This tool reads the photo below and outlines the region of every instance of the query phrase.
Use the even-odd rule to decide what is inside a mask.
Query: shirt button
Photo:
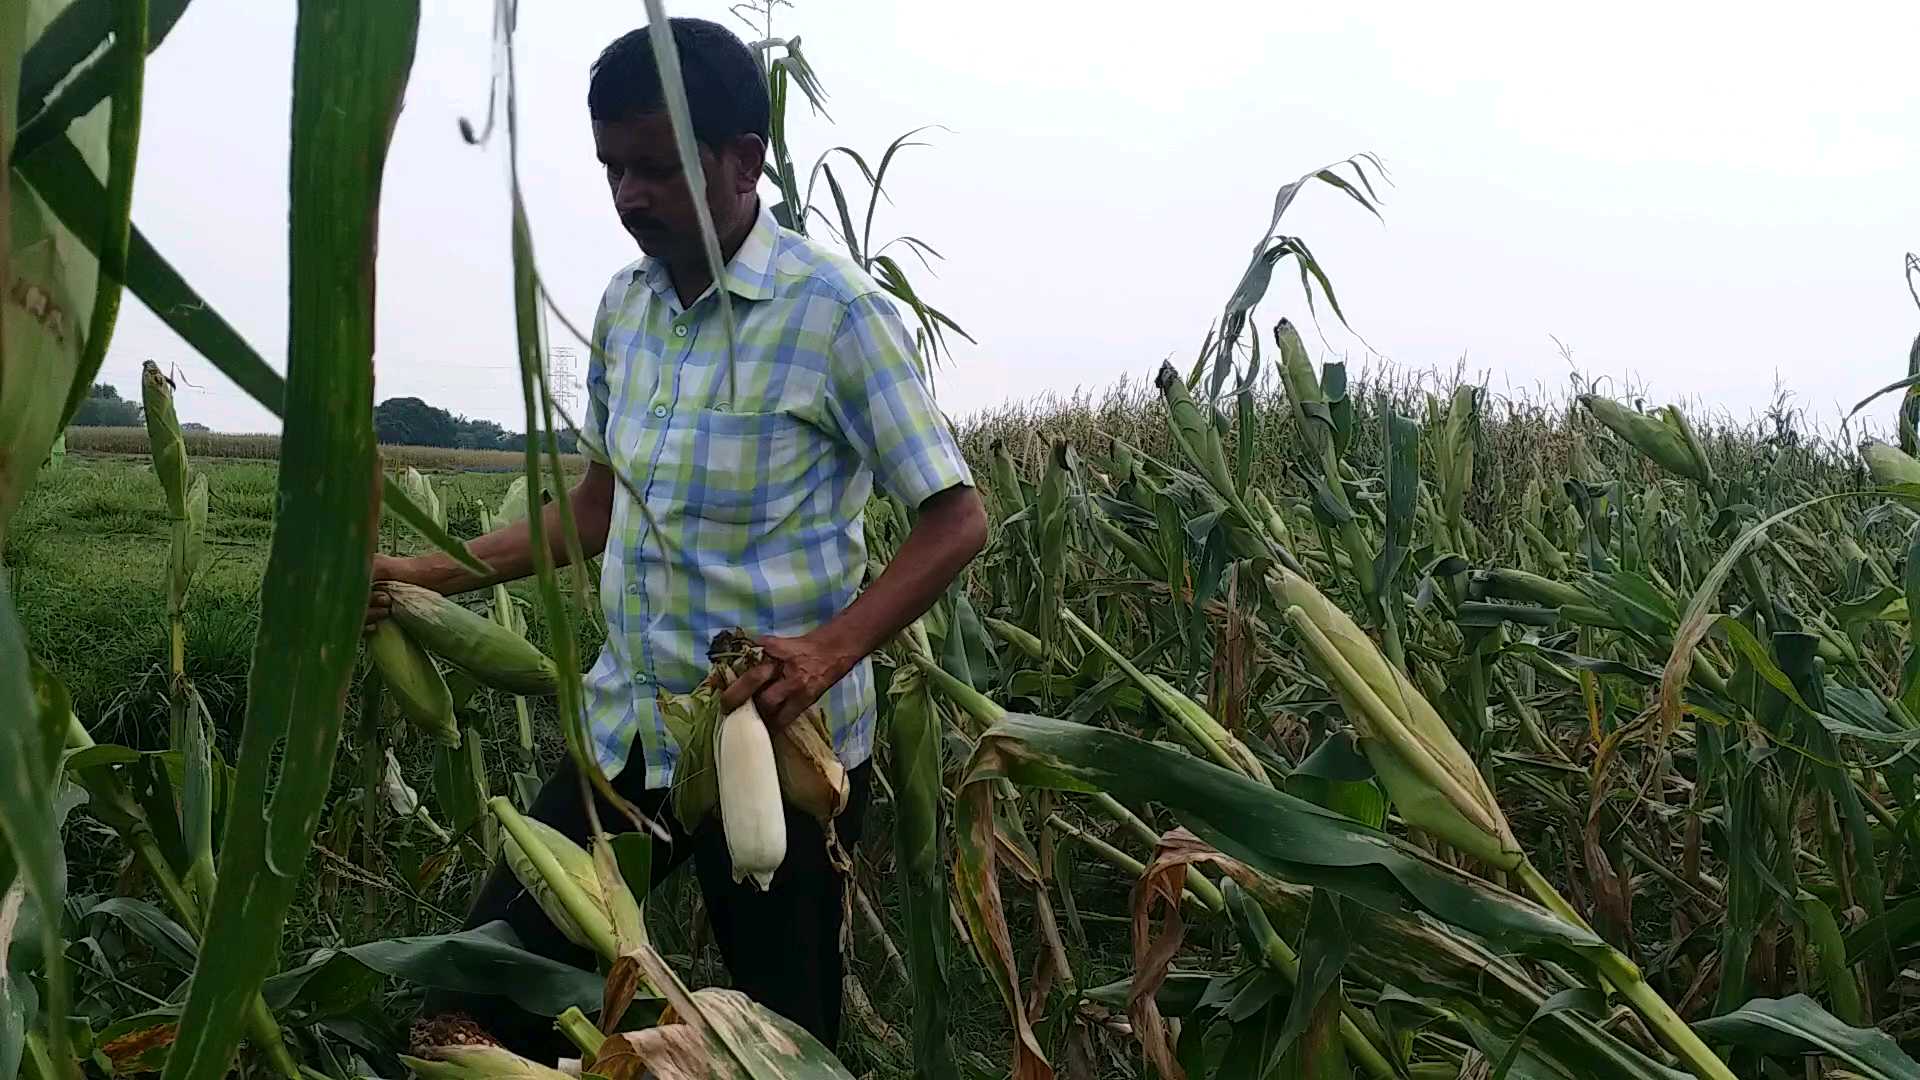
[[[652,410],[653,414],[656,418],[660,418],[664,419],[668,414],[668,408],[663,404],[656,404]]]
[[[688,333],[688,327],[684,324],[677,324],[674,329],[674,336],[681,338],[685,338]]]

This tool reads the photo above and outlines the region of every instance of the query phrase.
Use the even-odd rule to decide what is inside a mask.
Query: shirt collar
[[[755,223],[740,247],[724,269],[722,279],[728,291],[737,297],[750,301],[765,300],[773,295],[774,267],[779,227],[769,208],[762,202],[758,207]],[[671,296],[673,289],[665,262],[652,256],[643,256],[634,272],[634,278],[663,296]]]

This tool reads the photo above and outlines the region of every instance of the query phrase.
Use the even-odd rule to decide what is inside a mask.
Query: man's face
[[[664,111],[617,120],[593,122],[593,134],[598,156],[603,165],[614,207],[624,227],[647,255],[671,262],[703,259],[701,235],[694,200],[680,163],[670,119]],[[758,177],[758,137],[749,135],[734,141],[742,145],[723,147],[719,152],[700,144],[700,158],[707,182],[707,200],[717,228],[724,234],[740,213],[740,193],[751,192]]]

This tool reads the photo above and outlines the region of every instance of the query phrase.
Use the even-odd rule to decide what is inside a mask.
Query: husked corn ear
[[[400,582],[384,582],[379,586],[392,598],[392,618],[429,652],[454,664],[485,685],[520,695],[551,695],[557,691],[558,673],[553,661],[524,638],[491,619],[474,612],[431,590]]]
[[[750,877],[761,891],[767,890],[786,853],[787,837],[783,802],[772,739],[754,704],[750,700],[722,719],[717,735],[715,752],[722,826],[728,845],[734,882]]]
[[[461,741],[459,728],[454,716],[452,697],[445,680],[428,655],[392,619],[377,623],[367,638],[368,654],[396,702],[403,717],[426,734],[447,746],[458,747]]]
[[[538,820],[519,813],[505,797],[493,797],[487,805],[502,827],[502,853],[511,871],[552,922],[574,944],[593,950],[610,963],[619,955],[616,926],[637,926],[642,922],[638,902],[624,885],[604,890],[592,855],[554,828]]]
[[[1870,441],[1861,451],[1867,465],[1870,477],[1875,485],[1884,487],[1911,484],[1920,484],[1920,461],[1889,444],[1878,441]]]

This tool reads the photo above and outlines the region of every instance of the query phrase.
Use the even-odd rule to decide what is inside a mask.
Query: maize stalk
[[[368,654],[398,705],[402,716],[423,732],[448,747],[458,747],[462,741],[455,717],[452,696],[444,678],[431,659],[405,631],[390,619],[376,623],[366,640]]]
[[[552,695],[558,691],[559,674],[553,661],[519,634],[431,590],[402,582],[386,581],[378,585],[391,599],[392,618],[427,651],[459,667],[481,683],[499,690],[525,695]]]

